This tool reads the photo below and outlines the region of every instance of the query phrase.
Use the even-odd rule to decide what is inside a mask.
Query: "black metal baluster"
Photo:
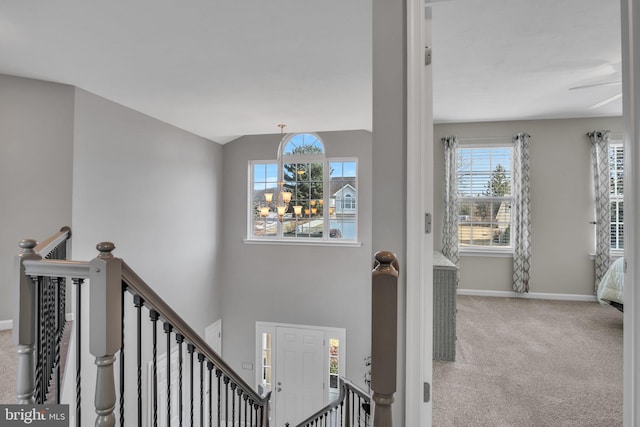
[[[49,285],[48,287],[49,282],[48,278],[42,278],[43,281],[42,286],[42,304],[43,308],[42,327],[42,357],[41,361],[42,365],[42,384],[40,402],[42,404],[46,403],[46,397],[48,392],[50,373],[48,364],[49,352],[48,322],[49,320]]]
[[[36,321],[35,330],[36,334],[35,338],[36,346],[35,354],[36,368],[35,376],[34,399],[35,404],[41,403],[40,401],[43,377],[42,356],[43,315],[44,317],[42,302],[42,297],[43,291],[40,285],[40,279],[36,276],[31,276],[31,279],[34,285],[36,296],[35,295],[36,303]]]
[[[238,426],[242,426],[242,399],[243,391],[239,386],[237,390],[238,398]]]
[[[121,346],[119,362],[120,374],[120,421],[120,426],[124,427],[124,411],[125,381],[125,310],[125,296],[127,289],[126,285],[122,282],[121,299],[121,305],[122,309],[121,320]]]
[[[259,415],[258,408],[259,408],[258,404],[254,402],[255,419],[256,423],[257,426],[261,425],[261,424],[261,420],[259,420]],[[259,422],[260,424],[258,424]]]
[[[238,386],[234,383],[231,383],[231,387],[232,405],[232,426],[235,426],[235,400],[235,391],[237,387]]]
[[[248,415],[248,411],[247,407],[248,403],[248,394],[244,394],[243,398],[244,400],[244,414],[245,424],[246,426],[248,419],[249,421]]]
[[[208,386],[209,394],[208,409],[209,427],[213,427],[213,382],[212,377],[214,365],[211,361],[207,361],[208,377]]]
[[[355,394],[352,391],[351,396],[351,409],[350,407],[351,413],[351,425],[354,425],[355,421],[355,408],[356,406],[354,396],[355,398]]]
[[[200,409],[199,413],[200,417],[200,427],[204,427],[204,369],[203,371],[204,365],[203,363],[205,358],[203,354],[198,353],[198,357],[200,378]]]
[[[179,424],[179,427],[183,427],[183,358],[182,345],[184,341],[184,337],[180,334],[176,334],[176,341],[178,345],[178,352],[179,374],[179,381],[178,388],[179,386],[178,397]]]
[[[223,379],[223,381],[225,385],[225,416],[224,418],[225,422],[225,426],[228,425],[229,415],[228,411],[229,409],[229,404],[228,406],[229,401],[228,397],[229,387],[229,383],[230,379],[229,378],[225,376]]]
[[[137,423],[138,427],[142,427],[142,343],[142,309],[144,302],[140,296],[136,295],[134,297],[134,305],[136,309],[137,327],[137,399]]]
[[[157,420],[158,416],[157,411],[158,407],[157,372],[157,322],[159,318],[159,313],[152,309],[150,312],[150,319],[152,323],[152,376],[153,398],[153,427],[157,427]]]
[[[169,323],[165,322],[163,325],[163,329],[166,335],[166,351],[167,357],[166,364],[167,396],[167,427],[171,427],[171,334],[173,327]]]
[[[75,421],[76,427],[80,427],[81,423],[81,341],[81,322],[82,314],[81,305],[81,294],[82,284],[84,283],[84,279],[80,278],[74,278],[72,279],[76,289],[76,314],[74,319],[76,326],[76,353],[75,357],[76,361],[76,412]]]
[[[52,279],[54,283],[54,318],[53,316],[54,324],[54,364],[55,386],[55,391],[54,395],[56,404],[60,403],[61,388],[60,381],[60,356],[61,334],[61,328],[62,322],[60,318],[60,278],[56,277]]]
[[[253,400],[251,400],[249,401],[250,413],[250,426],[252,426],[254,425],[253,420],[254,422],[254,415],[253,404]]]
[[[358,395],[358,424],[360,427],[361,423],[362,403],[362,400],[360,395]]]
[[[54,298],[55,298],[53,278],[48,278],[48,298],[47,302],[48,306],[47,331],[47,347],[48,351],[47,356],[47,390],[45,399],[48,401],[53,378],[55,359],[55,303]]]
[[[194,423],[194,398],[193,393],[194,381],[194,374],[193,370],[194,354],[195,347],[192,343],[187,345],[187,350],[189,354],[190,358],[190,425],[193,427]]]
[[[222,372],[220,369],[216,369],[217,385],[217,420],[218,426],[221,426],[221,376]]]

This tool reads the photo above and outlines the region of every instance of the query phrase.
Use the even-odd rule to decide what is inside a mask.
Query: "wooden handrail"
[[[35,252],[44,258],[56,248],[63,242],[71,237],[71,228],[67,226],[61,228],[59,232],[51,236],[43,242],[37,244],[37,245],[34,249]]]

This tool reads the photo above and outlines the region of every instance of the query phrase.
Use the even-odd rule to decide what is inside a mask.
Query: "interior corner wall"
[[[72,172],[74,89],[70,86],[4,75],[0,75],[0,296],[0,322],[11,320],[14,316],[15,296],[13,278],[13,258],[19,251],[18,241],[25,238],[32,238],[41,241],[59,231],[62,226],[71,226]]]
[[[531,293],[549,293],[583,295],[594,295],[594,263],[592,256],[595,251],[595,229],[593,224],[595,212],[591,166],[590,141],[586,133],[593,130],[609,129],[613,132],[623,132],[622,119],[618,117],[469,123],[439,124],[434,127],[435,193],[434,243],[437,249],[441,248],[444,205],[444,148],[439,139],[447,135],[455,135],[461,138],[509,137],[519,132],[527,132],[530,136],[531,206],[532,251],[530,289]],[[462,255],[460,262],[460,289],[512,291],[512,258],[499,258]]]
[[[405,377],[416,373],[405,372],[406,292],[406,275],[402,274],[406,267],[405,249],[407,244],[406,235],[406,204],[407,103],[407,9],[405,0],[373,0],[373,88],[372,128],[373,132],[373,185],[375,197],[373,203],[373,251],[388,250],[397,254],[401,267],[401,273],[398,280],[398,326],[397,379],[395,401],[392,407],[393,423],[398,426],[405,425]]]
[[[366,131],[342,131],[338,132],[317,132],[325,145],[327,157],[358,157],[358,231],[361,247],[344,247],[311,245],[265,244],[251,244],[242,242],[247,236],[248,172],[250,160],[276,160],[281,135],[245,136],[223,146],[225,187],[223,206],[224,211],[223,264],[223,358],[250,384],[255,384],[255,335],[256,321],[342,328],[346,329],[347,377],[355,383],[364,387],[365,357],[370,354],[371,280],[371,207],[372,201],[371,170],[371,133]],[[245,369],[250,363],[253,369]]]
[[[222,149],[220,145],[80,89],[75,90],[73,213],[73,259],[90,260],[96,256],[96,243],[103,241],[115,242],[114,255],[121,258],[203,337],[205,327],[219,318],[220,310],[221,245]]]

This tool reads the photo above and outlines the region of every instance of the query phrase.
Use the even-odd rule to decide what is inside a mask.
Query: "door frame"
[[[324,368],[324,377],[328,382],[329,370],[329,339],[336,338],[340,341],[338,365],[339,376],[345,376],[346,372],[347,345],[346,338],[346,328],[341,328],[317,326],[260,321],[256,321],[255,338],[255,388],[259,390],[262,386],[262,333],[268,333],[272,334],[271,364],[272,372],[272,378],[277,378],[276,365],[277,344],[276,333],[278,327],[320,331],[324,331],[324,345],[326,361]],[[275,421],[275,404],[276,394],[272,392],[270,407],[270,418]],[[323,398],[325,406],[329,401],[330,390],[328,386]]]
[[[626,267],[624,293],[625,308],[624,315],[624,401],[623,410],[624,426],[636,426],[640,421],[640,354],[640,311],[637,306],[640,302],[640,291],[637,287],[640,263],[640,148],[640,129],[638,125],[640,118],[640,109],[638,105],[640,98],[640,87],[637,83],[637,74],[640,67],[640,23],[640,0],[621,0],[621,31],[623,108],[625,164],[625,210],[629,210],[625,217],[634,219],[625,224],[625,263]]]
[[[433,233],[426,230],[426,213],[433,215],[433,193],[434,189],[433,164],[433,127],[432,66],[426,63],[426,46],[431,47],[431,10],[425,0],[409,0],[407,4],[407,174],[406,263],[406,343],[405,358],[406,374],[405,395],[405,425],[418,425],[428,427],[432,425],[432,401],[431,397],[432,371],[433,285]]]

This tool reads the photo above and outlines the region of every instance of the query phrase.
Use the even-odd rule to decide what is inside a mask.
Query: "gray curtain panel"
[[[522,293],[529,292],[529,284],[531,260],[531,233],[530,202],[531,198],[530,189],[529,146],[529,135],[525,133],[518,133],[513,138],[514,145],[513,150],[513,174],[512,209],[513,221],[512,242],[514,247],[513,256],[514,269],[513,274],[513,285],[514,291]]]
[[[610,216],[610,177],[609,148],[610,130],[588,132],[592,145],[592,162],[596,211],[596,243],[595,266],[595,292],[597,289],[601,279],[608,269],[610,264],[610,247],[611,243]]]
[[[459,265],[458,230],[458,215],[457,211],[458,205],[457,172],[457,160],[458,138],[455,136],[446,136],[441,139],[444,144],[445,156],[445,209],[443,221],[443,243],[442,254],[457,266]]]

